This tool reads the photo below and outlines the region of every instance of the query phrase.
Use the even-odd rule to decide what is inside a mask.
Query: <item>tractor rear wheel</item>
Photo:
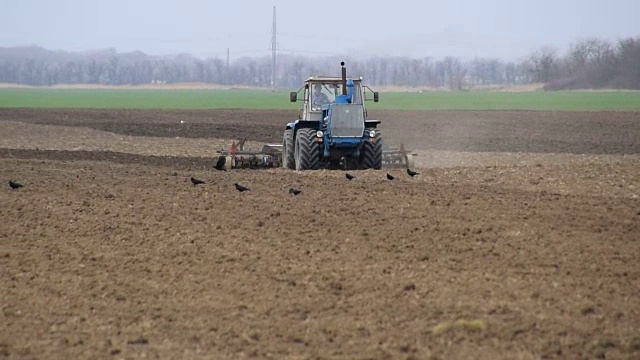
[[[283,167],[289,169],[296,169],[295,160],[294,150],[293,135],[293,129],[288,129],[284,131],[283,142]]]
[[[316,140],[316,131],[309,128],[302,128],[297,131],[295,143],[295,170],[317,170],[320,166],[321,148],[320,144]]]
[[[382,168],[382,158],[383,146],[381,133],[377,132],[376,136],[372,138],[368,139],[364,142],[361,150],[360,163],[362,169],[373,169],[378,170]],[[365,134],[367,134],[375,129],[365,129]]]

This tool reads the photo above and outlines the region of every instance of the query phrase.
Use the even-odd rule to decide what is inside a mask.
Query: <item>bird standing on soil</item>
[[[395,177],[391,175],[388,173],[387,172],[386,176],[388,180],[394,180]]]
[[[215,166],[213,167],[217,170],[222,171],[227,171],[225,167],[226,161],[226,157],[224,156],[219,156],[219,157]]]
[[[356,177],[348,173],[346,173],[345,177],[349,180],[351,180],[355,178]]]
[[[18,189],[25,186],[22,186],[24,185],[18,183],[11,180],[9,180],[9,185],[13,191],[14,190]]]
[[[301,190],[293,189],[295,188],[290,188],[289,190],[289,194],[297,195],[301,193]]]
[[[235,188],[239,191],[242,192],[246,191],[250,191],[250,189],[246,187],[241,185],[238,183],[234,183]]]
[[[192,177],[190,179],[192,184],[195,186],[201,184],[206,184],[206,182],[202,180]]]
[[[413,171],[408,168],[407,169],[407,174],[412,177],[413,177],[420,174],[420,173]]]

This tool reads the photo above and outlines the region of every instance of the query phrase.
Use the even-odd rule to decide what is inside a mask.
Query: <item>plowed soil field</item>
[[[640,359],[640,112],[375,112],[382,123],[385,142],[416,150],[418,176],[411,178],[401,169],[354,171],[356,178],[348,182],[343,171],[234,170],[223,172],[212,169],[215,152],[235,139],[247,138],[249,148],[265,142],[280,143],[283,124],[296,116],[296,112],[231,110],[176,111],[0,109],[0,331],[0,359],[441,359]],[[232,185],[238,181],[252,190],[241,194]],[[6,183],[16,180],[25,186],[13,191]],[[192,186],[191,176],[207,181],[204,185]],[[288,194],[291,187],[303,190],[298,196]],[[387,171],[397,178],[386,180]]]

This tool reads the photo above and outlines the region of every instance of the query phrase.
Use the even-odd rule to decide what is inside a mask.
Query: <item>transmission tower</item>
[[[275,91],[276,85],[276,50],[277,46],[276,37],[276,8],[274,5],[273,9],[273,13],[272,36],[271,44],[272,56],[272,73],[271,80],[272,90]]]

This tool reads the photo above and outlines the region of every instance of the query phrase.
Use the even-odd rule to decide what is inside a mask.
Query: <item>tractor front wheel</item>
[[[294,150],[293,133],[293,129],[288,129],[284,131],[283,142],[283,167],[289,169],[295,169],[296,167]]]
[[[295,170],[317,170],[320,166],[321,148],[320,143],[316,141],[316,131],[309,128],[302,128],[297,131],[296,135],[294,156],[295,160]]]
[[[365,140],[362,146],[360,159],[361,169],[371,169],[380,170],[382,167],[382,158],[383,146],[381,133],[377,132],[376,136]],[[365,134],[366,134],[375,129],[365,129]]]

